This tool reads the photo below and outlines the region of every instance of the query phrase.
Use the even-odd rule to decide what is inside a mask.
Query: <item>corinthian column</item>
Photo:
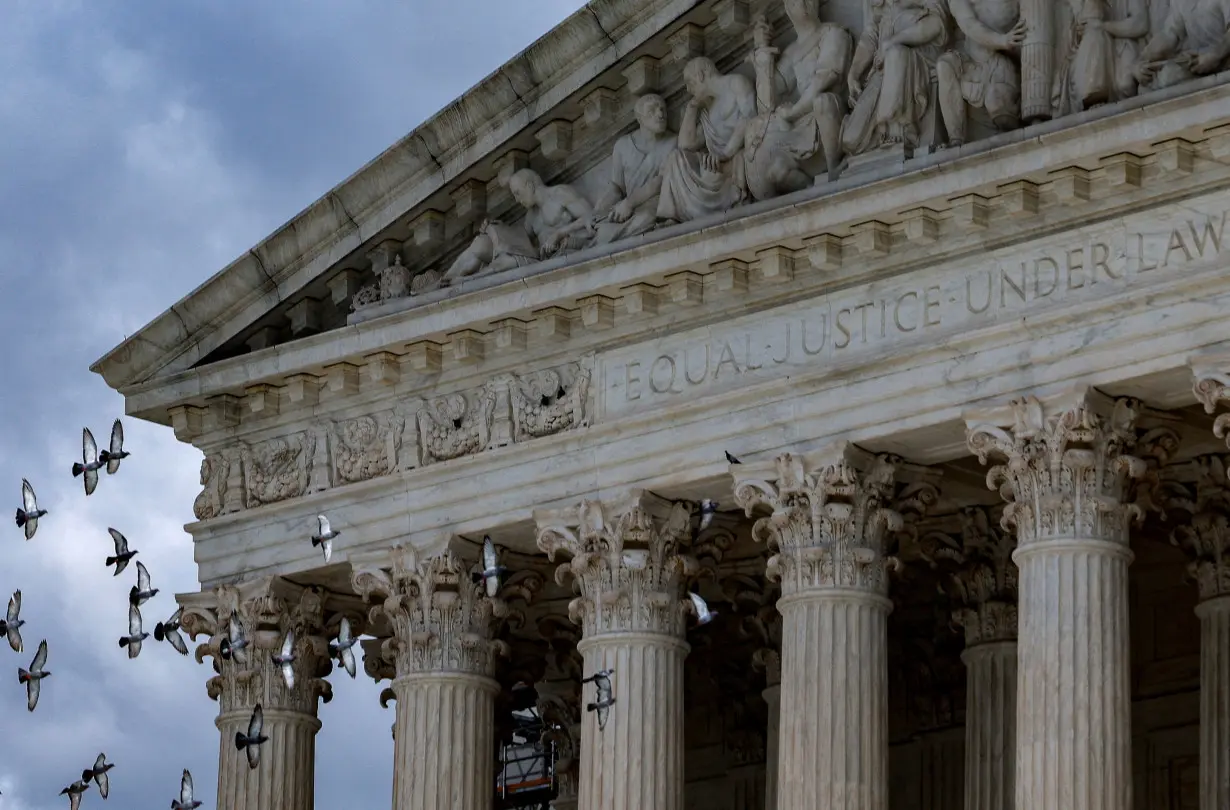
[[[353,576],[353,586],[365,600],[377,602],[371,609],[372,621],[387,620],[394,634],[383,644],[383,657],[394,664],[393,694],[396,704],[393,810],[488,810],[493,803],[495,779],[494,699],[500,687],[493,677],[495,654],[508,652],[505,644],[488,638],[491,618],[506,611],[503,602],[485,597],[482,585],[471,582],[471,568],[450,551],[424,559],[411,547],[397,547],[380,566],[361,565]]]
[[[683,673],[686,653],[684,581],[696,568],[696,561],[682,554],[681,546],[690,535],[688,510],[639,491],[625,501],[604,503],[585,501],[575,508],[535,511],[539,547],[552,561],[561,550],[571,557],[556,570],[559,582],[571,576],[580,595],[569,604],[569,618],[582,626],[583,636],[578,646],[587,676],[604,669],[614,670],[612,685],[614,701],[604,727],[599,727],[597,712],[582,713],[578,805],[587,810],[683,810],[684,732]],[[597,689],[586,683],[581,703],[592,703]]]
[[[1189,521],[1173,529],[1171,541],[1187,552],[1191,559],[1189,572],[1198,585],[1200,601],[1196,609],[1201,625],[1201,668],[1200,810],[1222,810],[1230,805],[1230,483],[1227,479],[1230,457],[1205,456],[1186,464],[1167,468],[1165,485],[1169,521]]]
[[[215,723],[220,732],[217,806],[235,810],[313,810],[314,802],[315,735],[322,725],[317,718],[318,699],[330,700],[331,688],[323,678],[331,669],[324,632],[324,598],[320,589],[296,587],[277,579],[267,578],[234,586],[219,586],[211,593],[178,595],[177,599],[184,608],[182,627],[191,638],[207,634],[210,638],[195,650],[198,662],[211,655],[216,674],[207,684],[208,695],[219,703],[219,714]],[[246,732],[254,706],[261,703],[267,740],[261,747],[261,761],[257,768],[250,768],[245,753],[234,746],[236,732]],[[241,622],[249,642],[245,664],[220,658],[219,645],[233,616]],[[271,655],[278,650],[288,629],[295,636],[294,687],[289,689]]]
[[[789,708],[780,716],[777,792],[780,810],[885,810],[888,801],[887,620],[890,611],[884,535],[903,526],[902,514],[889,507],[895,492],[895,475],[907,465],[892,456],[874,456],[844,442],[825,452],[803,457],[786,454],[766,463],[731,465],[735,499],[750,517],[759,506],[773,511],[755,523],[753,536],[778,548],[767,564],[768,577],[781,582],[782,596],[777,604],[783,619],[781,655],[781,704]]]
[[[968,445],[984,464],[994,454],[1007,462],[988,471],[988,483],[1008,500],[1002,523],[1016,532],[1018,548],[1012,556],[1019,568],[1019,609],[1017,701],[1016,807],[1032,810],[1129,810],[1132,806],[1130,656],[1128,609],[1129,526],[1143,511],[1129,500],[1129,483],[1147,472],[1145,461],[1129,453],[1137,446],[1136,424],[1142,405],[1129,399],[1113,400],[1088,390],[1047,405],[1032,397],[1014,401],[998,423],[971,422],[967,436]]]

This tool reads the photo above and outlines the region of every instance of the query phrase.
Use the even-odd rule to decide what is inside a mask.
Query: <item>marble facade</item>
[[[596,0],[98,362],[93,368],[125,396],[128,414],[168,426],[204,454],[192,533],[202,591],[178,596],[220,709],[220,801],[233,810],[311,809],[318,704],[330,696],[328,643],[343,616],[364,633],[365,670],[395,703],[393,808],[493,808],[497,746],[510,736],[512,694],[529,688],[555,754],[551,801],[556,810],[889,810],[1223,810],[1230,805],[1230,344],[1224,325],[1230,298],[1230,82],[1222,73],[1230,20],[1217,3],[1002,0],[764,0]],[[300,643],[295,690],[285,690],[260,655],[245,666],[216,657],[220,628],[240,614],[263,650],[293,626]],[[262,770],[243,767],[226,736],[259,699],[272,737]],[[493,598],[470,582],[484,533],[504,547],[509,574]],[[586,676],[613,667],[615,704],[600,728]],[[307,540],[320,512],[343,532],[326,567]],[[687,593],[700,592],[719,616],[698,627]],[[718,517],[700,531],[696,512],[703,498],[719,502]]]

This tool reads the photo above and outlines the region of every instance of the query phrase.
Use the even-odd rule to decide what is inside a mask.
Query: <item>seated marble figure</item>
[[[581,249],[592,241],[591,219],[593,211],[588,201],[569,184],[548,186],[536,172],[530,169],[522,169],[511,176],[507,185],[513,197],[527,211],[520,225],[512,225],[495,220],[484,221],[472,243],[455,260],[440,280],[440,286],[447,286],[466,276],[484,275],[523,266]]]
[[[595,207],[592,224],[599,245],[647,232],[655,226],[662,183],[662,169],[668,157],[677,147],[677,136],[668,129],[666,102],[657,94],[646,94],[637,99],[634,107],[638,129],[619,138],[612,151],[610,185]]]
[[[1142,87],[1156,89],[1172,86],[1195,77],[1216,73],[1225,67],[1230,57],[1230,0],[1172,0],[1167,16],[1145,45],[1138,58],[1134,72]]]

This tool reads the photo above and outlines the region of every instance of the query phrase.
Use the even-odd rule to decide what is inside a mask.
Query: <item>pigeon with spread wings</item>
[[[483,539],[482,562],[483,570],[472,575],[473,581],[477,583],[481,582],[485,584],[486,593],[491,598],[495,598],[499,591],[503,575],[507,573],[507,569],[500,564],[500,554],[489,535],[485,535]]]
[[[139,552],[134,549],[130,550],[127,540],[124,535],[114,528],[107,528],[115,547],[115,556],[106,557],[105,564],[109,566],[115,565],[113,576],[118,576],[127,566],[130,560]]]
[[[179,631],[181,624],[183,609],[181,605],[165,622],[157,622],[154,629],[154,636],[157,641],[166,641],[182,655],[188,655],[188,650],[185,642]]]
[[[182,773],[180,791],[178,800],[173,800],[171,804],[171,810],[194,810],[201,806],[201,802],[194,799],[192,777],[188,769],[184,769]]]
[[[158,593],[160,589],[152,588],[150,574],[141,561],[136,562],[137,574],[137,584],[130,589],[129,600],[132,605],[139,606],[150,599]]]
[[[100,793],[103,799],[107,799],[109,794],[109,782],[108,771],[115,767],[113,763],[107,763],[105,753],[100,753],[97,758],[92,768],[84,770],[81,777],[82,781],[88,783],[91,779],[97,784]]]
[[[70,802],[70,810],[78,810],[81,804],[82,795],[89,789],[90,785],[88,781],[83,780],[79,780],[64,788],[59,795],[68,795]]]
[[[267,741],[268,737],[262,734],[263,728],[263,712],[261,704],[257,703],[250,718],[247,733],[236,732],[235,743],[237,749],[246,752],[248,763],[251,769],[258,767],[260,759],[260,746]]]
[[[295,679],[293,664],[296,659],[294,652],[295,641],[293,629],[287,629],[280,651],[271,655],[272,662],[279,668],[288,691],[294,689]]]
[[[358,639],[353,636],[349,620],[345,617],[341,617],[337,640],[329,642],[328,646],[331,656],[336,656],[352,679],[356,677],[357,669],[353,648]]]
[[[22,479],[22,497],[23,507],[16,510],[16,525],[24,530],[25,540],[31,540],[37,530],[39,519],[47,514],[47,510],[38,508],[36,495],[28,480]]]
[[[587,704],[586,711],[596,711],[600,731],[604,729],[609,716],[610,708],[616,701],[612,694],[612,688],[610,676],[614,673],[614,669],[605,669],[597,672],[593,675],[582,680],[581,683],[595,682],[597,692],[597,701]]]
[[[23,651],[23,641],[19,630],[25,623],[20,617],[22,598],[21,591],[16,589],[9,601],[6,615],[4,619],[0,621],[0,632],[6,636],[10,646],[14,651],[19,653]]]
[[[41,691],[41,681],[53,673],[44,669],[48,655],[48,648],[46,640],[42,640],[28,671],[19,667],[19,682],[26,686],[28,698],[28,711],[33,712],[37,705]]]
[[[82,446],[82,462],[72,464],[72,477],[83,476],[85,494],[89,497],[95,490],[99,481],[98,470],[106,464],[99,459],[97,446],[91,431],[87,428],[83,428]]]
[[[311,540],[313,547],[321,546],[325,564],[329,563],[331,556],[332,544],[332,540],[341,534],[341,532],[332,530],[328,518],[323,514],[317,516],[317,533],[312,536]]]
[[[123,459],[129,457],[130,453],[123,449],[124,435],[121,421],[117,418],[113,424],[110,437],[109,448],[100,452],[98,457],[100,462],[105,463],[108,474],[115,474],[118,470]]]
[[[129,610],[128,635],[119,639],[119,646],[127,649],[129,658],[134,659],[140,654],[143,640],[149,637],[149,633],[143,631],[142,618],[138,605],[130,604]]]

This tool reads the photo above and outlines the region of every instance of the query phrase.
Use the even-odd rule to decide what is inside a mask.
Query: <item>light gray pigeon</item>
[[[182,605],[164,622],[157,622],[154,629],[154,636],[157,641],[166,641],[182,655],[188,655],[188,650],[185,642],[179,631],[181,626],[182,612]]]
[[[128,657],[133,660],[140,654],[143,640],[148,637],[149,633],[143,632],[142,619],[138,606],[130,603],[129,612],[129,635],[119,638],[119,647],[128,649]]]
[[[219,644],[219,650],[221,657],[225,660],[233,659],[242,666],[248,662],[247,651],[248,641],[244,629],[237,616],[232,613],[228,622],[227,636],[222,639]]]
[[[14,651],[19,653],[23,651],[23,641],[19,629],[26,623],[19,617],[22,601],[21,590],[16,590],[9,601],[5,619],[0,620],[0,631],[6,635],[9,645]]]
[[[88,428],[83,428],[83,454],[82,463],[74,463],[72,467],[73,477],[83,476],[85,494],[89,497],[95,490],[98,483],[98,470],[106,463],[99,460],[97,446],[93,436]]]
[[[329,648],[331,655],[336,656],[352,679],[356,677],[357,669],[353,649],[357,639],[353,637],[350,624],[347,618],[343,616],[340,623],[337,641],[329,641]]]
[[[718,502],[711,499],[702,499],[699,506],[699,521],[697,531],[698,534],[706,530],[711,524],[718,507]]]
[[[288,629],[284,639],[279,653],[271,654],[272,661],[279,667],[288,690],[293,690],[295,681],[293,663],[296,659],[294,652],[294,638],[293,629]]]
[[[139,552],[135,549],[129,550],[128,542],[123,534],[113,528],[107,528],[115,547],[115,556],[108,556],[105,562],[106,566],[115,566],[114,576],[118,576],[127,566],[130,560]]]
[[[76,810],[80,807],[82,795],[87,791],[90,785],[88,781],[79,780],[61,790],[60,795],[68,795],[70,800],[70,810]]]
[[[110,439],[109,448],[100,452],[98,457],[100,462],[105,463],[108,474],[114,474],[118,471],[121,461],[131,454],[123,450],[124,433],[121,421],[117,418],[113,424]]]
[[[138,577],[137,578],[137,584],[130,589],[129,600],[132,605],[139,606],[157,594],[160,590],[151,587],[151,579],[148,571],[142,562],[138,561],[136,565]]]
[[[702,626],[708,624],[718,613],[710,610],[705,600],[698,594],[694,592],[689,592],[688,595],[697,617],[697,626]]]
[[[107,799],[109,794],[109,778],[107,774],[115,765],[107,762],[105,753],[100,753],[97,758],[92,768],[82,771],[82,781],[88,783],[92,778],[97,785],[100,793],[103,799]]]
[[[500,555],[490,536],[484,534],[483,543],[482,562],[483,570],[472,574],[473,582],[477,583],[481,582],[485,583],[486,592],[489,597],[495,598],[499,591],[502,577],[508,570],[499,563]]]
[[[28,711],[33,712],[38,702],[41,690],[41,680],[53,674],[49,671],[44,670],[48,655],[47,640],[42,640],[37,650],[29,670],[19,668],[19,682],[26,685],[28,698]]]
[[[311,537],[313,547],[321,546],[325,563],[328,564],[331,558],[332,540],[341,534],[341,532],[332,530],[329,522],[326,516],[318,514],[317,519],[318,529],[316,534]]]
[[[23,507],[16,510],[16,525],[20,528],[24,528],[25,540],[31,540],[37,530],[39,519],[47,514],[47,510],[38,508],[36,494],[27,479],[22,479],[22,495]]]
[[[235,741],[237,750],[246,751],[249,767],[254,770],[259,765],[260,757],[260,746],[269,739],[262,734],[263,726],[263,711],[260,703],[257,703],[250,718],[247,734],[236,732]]]
[[[189,769],[184,769],[182,774],[180,791],[178,800],[173,800],[171,804],[171,810],[194,810],[201,806],[201,802],[194,799],[193,792],[193,784],[191,775]]]
[[[586,711],[597,711],[597,718],[600,731],[604,729],[609,716],[610,707],[617,701],[612,695],[612,688],[610,676],[615,673],[613,669],[605,669],[597,672],[593,675],[582,680],[581,683],[594,682],[597,690],[596,701],[587,704]]]

